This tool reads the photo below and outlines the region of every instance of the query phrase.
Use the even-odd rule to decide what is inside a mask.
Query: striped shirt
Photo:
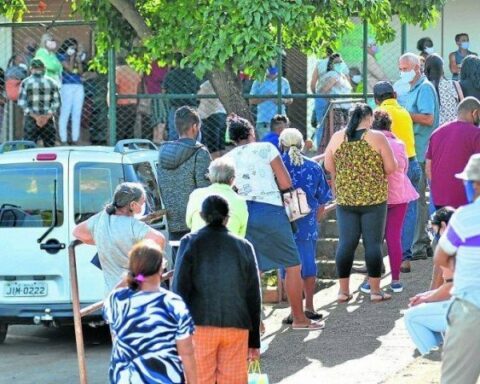
[[[439,244],[446,253],[452,256],[456,255],[456,261],[454,277],[454,286],[451,295],[469,302],[480,308],[480,197],[475,202],[464,206],[460,208],[455,212],[450,221],[447,229],[440,239]]]

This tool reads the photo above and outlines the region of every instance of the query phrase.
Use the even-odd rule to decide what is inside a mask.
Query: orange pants
[[[198,384],[246,384],[248,379],[247,367],[248,347],[248,330],[236,328],[225,328],[205,326],[196,326],[195,332],[193,337],[195,349],[195,356],[197,371]]]

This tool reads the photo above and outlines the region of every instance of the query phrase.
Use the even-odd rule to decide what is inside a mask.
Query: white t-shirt
[[[106,293],[108,293],[115,287],[122,277],[123,274],[128,271],[128,254],[134,244],[144,239],[150,228],[144,223],[132,217],[117,215],[109,215],[104,211],[101,212],[89,218],[87,222],[88,228],[94,239],[98,252],[100,262],[104,276],[106,287]]]
[[[236,175],[235,180],[235,184],[238,189],[238,193],[243,196],[248,200],[261,202],[279,206],[283,206],[279,189],[276,182],[274,173],[270,163],[280,154],[272,143],[262,142],[257,142],[237,147],[224,156],[231,159],[235,162],[235,169]]]

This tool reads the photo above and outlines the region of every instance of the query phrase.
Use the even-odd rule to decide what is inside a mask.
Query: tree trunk
[[[130,25],[135,31],[140,39],[143,40],[151,36],[153,31],[148,27],[143,18],[135,7],[134,3],[133,3],[128,0],[110,0],[110,3],[121,13],[123,17]]]
[[[215,70],[210,73],[209,78],[215,91],[226,110],[227,114],[234,113],[241,117],[245,118],[252,122],[254,122],[248,103],[243,97],[243,87],[240,79],[236,76],[234,72],[228,65],[225,70]]]

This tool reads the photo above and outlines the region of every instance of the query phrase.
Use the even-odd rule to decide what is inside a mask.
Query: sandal
[[[294,330],[311,330],[309,331],[321,330],[325,328],[325,322],[323,321],[312,321],[308,324],[294,325],[292,323],[291,329]]]
[[[371,292],[370,297],[370,301],[373,302],[380,302],[389,300],[393,297],[391,295],[385,292],[381,291],[375,293]],[[374,297],[378,297],[379,298],[374,298]]]
[[[308,310],[305,310],[304,313],[307,318],[311,320],[320,320],[324,317],[323,316],[322,314],[317,312],[313,310],[312,311]]]
[[[293,316],[290,314],[282,320],[283,325],[284,324],[288,324],[289,325],[293,324]]]
[[[348,303],[353,297],[353,295],[348,293],[340,292],[339,292],[337,296],[337,303]]]

